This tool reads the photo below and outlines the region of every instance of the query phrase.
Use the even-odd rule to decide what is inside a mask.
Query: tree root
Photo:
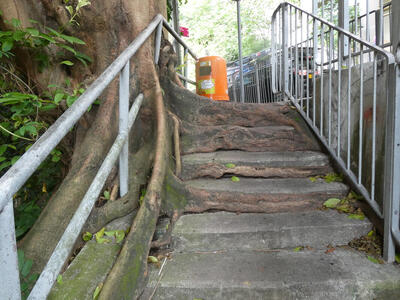
[[[143,291],[147,277],[147,258],[150,248],[151,240],[154,233],[161,205],[161,191],[165,176],[167,164],[168,143],[167,142],[167,126],[166,115],[160,85],[156,80],[155,93],[154,95],[157,125],[155,158],[152,175],[148,186],[146,195],[119,255],[114,265],[105,282],[101,293],[99,297],[100,300],[109,299],[136,299]],[[153,77],[157,78],[155,72]]]
[[[152,241],[150,248],[153,249],[157,249],[166,246],[170,245],[172,236],[172,232],[175,225],[181,214],[179,214],[181,213],[177,210],[176,209],[172,216],[170,223],[166,232],[161,238],[155,241]]]

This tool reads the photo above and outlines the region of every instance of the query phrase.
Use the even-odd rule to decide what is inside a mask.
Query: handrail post
[[[339,27],[347,31],[349,31],[349,5],[348,0],[340,0],[339,3]],[[349,53],[349,38],[346,36],[342,34],[340,38],[341,49],[338,50],[342,52],[342,58],[347,59],[347,57]]]
[[[257,103],[260,103],[261,99],[260,94],[260,86],[258,70],[258,65],[256,60],[254,64],[255,68],[255,75],[256,83],[257,99]]]
[[[129,109],[129,69],[130,65],[129,60],[122,70],[120,74],[119,91],[119,133],[126,132],[128,131]],[[129,143],[129,134],[123,147],[119,157],[119,170],[120,192],[120,197],[124,196],[128,192],[129,160],[129,151],[128,147]]]
[[[184,66],[184,77],[187,78],[188,78],[188,50],[185,46],[184,51],[184,60],[183,58]],[[187,82],[185,79],[184,84],[185,88],[187,88]]]
[[[156,66],[158,64],[160,55],[161,41],[163,25],[163,21],[161,21],[158,26],[157,28],[155,44],[155,58],[154,58]]]
[[[17,251],[14,220],[13,205],[12,198],[6,205],[0,215],[0,268],[2,276],[0,283],[0,299],[6,299],[19,300],[21,299],[20,284]]]
[[[285,2],[282,6],[283,10],[282,19],[282,60],[282,66],[283,70],[282,75],[283,90],[284,94],[289,92],[288,87],[288,69],[289,65],[288,58],[288,25],[287,27],[288,21],[288,6]],[[296,52],[297,50],[297,44],[296,46]]]
[[[384,259],[391,264],[395,259],[395,246],[392,232],[399,229],[400,192],[399,182],[400,182],[400,97],[400,76],[399,67],[396,63],[389,65],[388,82],[388,89],[387,112],[385,156],[385,171],[384,204]]]

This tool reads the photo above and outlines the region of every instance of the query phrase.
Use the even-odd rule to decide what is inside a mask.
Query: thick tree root
[[[151,241],[156,225],[161,205],[161,191],[165,176],[167,164],[167,155],[168,151],[166,115],[160,85],[156,81],[156,87],[154,96],[157,122],[155,159],[151,178],[148,186],[146,195],[119,255],[114,265],[105,282],[101,293],[99,299],[136,299],[142,293],[145,286],[147,270],[147,257],[150,249]]]

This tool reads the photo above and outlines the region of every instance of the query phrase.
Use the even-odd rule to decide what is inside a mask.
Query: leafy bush
[[[49,125],[63,111],[59,107],[71,106],[85,90],[80,86],[72,88],[68,78],[63,86],[50,85],[46,91],[36,92],[34,86],[29,85],[25,75],[19,71],[15,64],[17,53],[22,50],[28,53],[33,58],[40,72],[44,72],[51,64],[61,64],[68,68],[74,65],[75,60],[86,66],[91,60],[87,55],[75,49],[75,45],[84,45],[84,41],[45,26],[43,31],[36,28],[42,27],[34,20],[30,20],[31,27],[23,28],[20,21],[15,18],[10,21],[5,21],[11,29],[0,32],[0,170],[1,177],[33,144],[47,129]],[[16,232],[17,238],[21,238],[35,222],[52,191],[62,179],[62,149],[54,149],[48,159],[44,161],[35,173],[14,197]],[[54,53],[56,48],[56,54],[51,57],[48,53]],[[0,19],[2,15],[0,10]]]

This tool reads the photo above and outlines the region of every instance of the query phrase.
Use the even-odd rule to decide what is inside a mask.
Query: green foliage
[[[227,168],[235,168],[236,165],[232,163],[229,163],[225,165]]]
[[[84,233],[83,233],[82,237],[83,241],[84,241],[86,242],[91,240],[93,236],[90,232],[86,232]]]
[[[237,34],[237,21],[236,2],[229,0],[220,1],[208,0],[199,0],[197,1],[190,1],[181,5],[180,10],[181,25],[189,28],[190,36],[187,40],[189,44],[199,56],[211,55],[223,56],[226,60],[231,61],[238,58]],[[241,1],[242,40],[244,56],[261,50],[270,46],[270,30],[271,16],[274,10],[281,1],[277,0],[253,0],[251,1]],[[298,0],[289,2],[299,3]]]
[[[234,182],[239,182],[240,180],[241,179],[235,176],[232,176],[231,180]]]
[[[75,49],[75,45],[85,45],[83,41],[75,37],[64,34],[49,27],[39,26],[38,22],[30,19],[31,27],[23,27],[20,21],[16,19],[4,22],[8,24],[9,30],[0,31],[0,157],[0,177],[4,174],[33,144],[48,128],[49,118],[41,117],[47,114],[62,114],[61,105],[65,103],[67,107],[72,105],[85,90],[79,86],[73,90],[68,79],[62,87],[50,85],[47,90],[38,93],[34,87],[29,86],[29,81],[24,74],[18,72],[15,63],[17,51],[23,50],[40,72],[44,72],[49,65],[62,63],[67,68],[71,67],[76,60],[85,65],[92,60],[88,56]],[[14,195],[15,218],[16,232],[17,239],[21,238],[32,226],[39,215],[42,208],[61,179],[62,155],[61,149],[54,149],[46,160],[39,167],[20,191]],[[56,53],[51,57],[48,53]]]
[[[68,11],[70,18],[68,23],[70,24],[74,24],[75,25],[80,26],[76,19],[79,14],[79,13],[82,8],[91,4],[90,1],[86,0],[78,0],[75,6],[72,5],[71,0],[64,0],[65,5],[66,3],[65,9]]]
[[[18,260],[19,270],[21,285],[21,290],[22,298],[25,299],[28,297],[29,291],[39,276],[39,274],[33,274],[31,273],[31,269],[33,265],[33,261],[30,259],[26,258],[23,251],[22,250],[18,250]]]
[[[339,203],[341,202],[341,200],[336,198],[331,198],[326,201],[325,201],[323,205],[328,208],[336,208]]]

